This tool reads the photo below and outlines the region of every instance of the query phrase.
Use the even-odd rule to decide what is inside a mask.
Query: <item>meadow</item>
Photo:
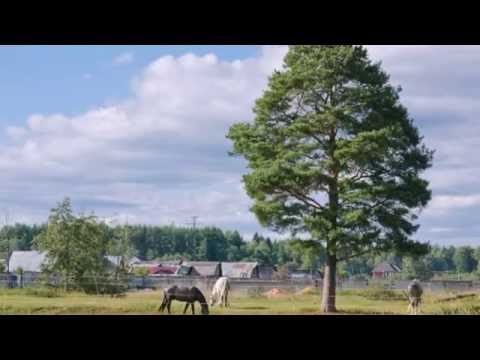
[[[124,297],[114,298],[107,296],[94,296],[81,293],[65,293],[48,289],[0,289],[0,314],[39,315],[52,315],[56,314],[69,315],[85,314],[108,315],[149,315],[162,316],[157,311],[162,296],[160,291],[141,291],[129,292]],[[308,289],[299,293],[279,293],[274,296],[256,295],[232,295],[231,300],[231,307],[225,309],[217,307],[210,307],[211,315],[319,315],[320,295],[315,289]],[[379,289],[369,289],[367,290],[344,290],[338,292],[337,301],[338,314],[367,315],[401,315],[406,314],[407,303],[402,292]],[[427,292],[424,297],[423,314],[447,315],[460,314],[471,315],[480,314],[480,293]],[[184,304],[176,302],[172,304],[172,314],[182,314]],[[196,312],[200,313],[200,306],[196,304]]]

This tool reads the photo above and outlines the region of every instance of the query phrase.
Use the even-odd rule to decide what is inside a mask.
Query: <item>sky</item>
[[[268,77],[275,68],[279,69],[287,49],[283,46],[99,46],[0,46],[0,215],[9,212],[11,221],[39,224],[47,220],[50,209],[66,196],[71,198],[76,211],[94,211],[100,217],[135,223],[184,225],[197,215],[200,225],[240,231],[248,239],[255,231],[276,237],[266,229],[262,229],[249,209],[251,202],[240,183],[247,166],[242,159],[227,156],[232,144],[224,137],[233,123],[253,120],[252,106],[266,86]],[[480,46],[367,46],[371,58],[382,62],[394,85],[402,85],[401,102],[406,106],[429,147],[435,150],[434,166],[423,175],[430,181],[434,198],[420,216],[420,229],[414,238],[434,244],[480,246],[480,224],[477,220],[480,207],[480,158],[476,153],[480,140],[480,101]]]

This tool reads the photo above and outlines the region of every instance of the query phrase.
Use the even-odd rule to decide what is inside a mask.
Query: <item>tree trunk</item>
[[[326,313],[331,313],[336,312],[335,302],[336,298],[336,264],[337,262],[336,255],[327,254],[326,261],[325,272],[323,281],[322,302],[321,308],[321,312]]]

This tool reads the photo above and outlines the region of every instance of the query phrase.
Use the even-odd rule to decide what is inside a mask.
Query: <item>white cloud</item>
[[[187,54],[179,57],[167,56],[156,59],[132,80],[132,94],[126,101],[114,102],[73,117],[62,114],[32,114],[23,127],[11,126],[5,129],[8,143],[0,144],[0,186],[6,191],[0,192],[0,202],[12,208],[19,218],[44,222],[50,208],[65,195],[70,195],[80,208],[95,209],[101,216],[110,216],[117,211],[132,222],[167,223],[183,223],[193,215],[199,215],[202,223],[240,229],[246,234],[252,234],[260,229],[249,209],[250,202],[240,184],[241,175],[246,170],[243,161],[226,156],[231,144],[224,137],[232,123],[251,119],[254,100],[260,95],[273,68],[280,68],[286,46],[264,46],[257,57],[232,61],[223,61],[213,54],[202,56]],[[480,197],[477,184],[480,177],[480,159],[475,153],[480,143],[479,106],[476,100],[479,96],[480,46],[367,46],[373,58],[380,59],[395,84],[401,84],[404,90],[401,99],[407,106],[427,144],[437,150],[433,168],[425,174],[431,182],[434,198],[420,218],[422,227],[418,237],[448,242],[450,238],[480,240],[480,228],[476,227],[475,213],[480,210]],[[450,233],[441,229],[453,229]]]
[[[453,211],[461,209],[469,208],[480,205],[480,194],[475,194],[473,195],[440,195],[434,196],[426,211],[428,213],[433,214],[444,215],[448,214]]]
[[[127,52],[122,54],[114,58],[113,63],[117,65],[129,64],[133,62],[134,60],[134,54],[131,52]]]
[[[452,228],[436,227],[438,228],[432,228],[428,230],[429,232],[434,233],[450,233],[456,229]]]
[[[0,194],[0,200],[24,205],[20,211],[36,221],[45,221],[48,210],[65,195],[70,195],[80,208],[94,208],[101,216],[110,216],[114,212],[122,213],[133,221],[155,223],[183,222],[193,215],[199,215],[202,223],[256,231],[258,227],[253,216],[248,210],[250,203],[240,184],[240,176],[244,166],[242,161],[227,156],[231,146],[224,136],[234,122],[251,120],[253,102],[265,86],[267,66],[282,63],[282,47],[263,47],[261,57],[229,62],[220,60],[213,54],[202,56],[188,54],[178,57],[164,56],[152,62],[132,81],[132,96],[125,101],[98,108],[76,116],[34,114],[29,117],[24,127],[8,128],[7,133],[11,141],[0,149],[0,172],[9,174],[1,180],[6,187],[24,190],[24,201]],[[37,206],[27,206],[30,196],[35,197]],[[35,188],[27,189],[34,178]]]

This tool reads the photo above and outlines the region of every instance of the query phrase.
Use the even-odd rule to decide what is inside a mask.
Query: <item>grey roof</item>
[[[256,262],[222,262],[221,265],[222,271],[222,275],[227,277],[234,278],[251,278],[255,269],[259,264]]]
[[[121,262],[122,257],[120,256],[107,255],[106,258],[111,264],[115,266],[119,266]],[[136,257],[132,258],[128,261],[128,265],[131,266],[138,263],[138,258],[134,258]]]
[[[32,251],[13,251],[10,257],[9,262],[9,270],[14,273],[18,268],[22,268],[26,272],[42,272],[41,266],[46,262],[46,252]]]
[[[14,273],[18,268],[22,268],[26,272],[42,272],[41,266],[46,262],[47,258],[46,259],[47,252],[31,251],[13,251],[10,257],[9,262],[9,270]],[[120,264],[121,258],[120,256],[115,256],[107,255],[106,258],[112,265],[117,266]]]
[[[388,272],[398,272],[402,271],[395,265],[387,262],[383,262],[379,264],[374,268],[373,272],[387,273]]]
[[[139,262],[135,262],[131,265],[134,267],[155,267],[160,265],[161,264],[157,261],[137,261]]]
[[[190,261],[182,264],[183,265],[188,266],[192,266],[200,275],[201,276],[219,276],[220,274],[220,263],[218,262],[200,262]]]
[[[130,265],[138,264],[141,263],[141,260],[136,257],[132,257],[129,262]]]
[[[115,266],[119,266],[121,261],[121,256],[117,256],[107,255],[106,258],[111,264]]]
[[[193,266],[179,265],[178,264],[178,269],[176,273],[176,275],[187,276],[199,276],[201,275],[197,272]]]

